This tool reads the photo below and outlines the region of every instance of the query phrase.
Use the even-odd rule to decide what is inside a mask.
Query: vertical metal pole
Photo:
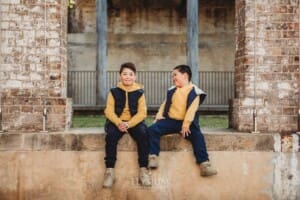
[[[99,105],[104,105],[106,101],[107,89],[106,81],[107,63],[107,0],[97,0],[97,51],[96,56],[97,54],[97,59],[96,64],[97,62],[96,71],[96,104]]]
[[[2,94],[0,91],[0,133],[4,132],[3,131],[2,122]]]
[[[296,133],[300,136],[300,83],[299,85],[300,79],[298,82],[298,128],[296,129],[298,129]],[[299,22],[300,20],[300,14],[299,16]],[[300,40],[300,35],[299,37],[299,42]]]
[[[192,79],[193,83],[198,84],[199,84],[198,65],[198,14],[198,0],[187,0],[187,51],[187,64],[191,67],[192,73]]]
[[[298,80],[299,78],[298,83],[298,129],[296,133],[300,136],[300,78],[298,75]],[[298,16],[298,23],[300,23],[300,14],[298,14],[299,18]],[[298,8],[300,8],[300,1],[298,1]],[[298,41],[300,41],[300,34],[298,34]],[[298,26],[299,30],[300,32],[300,26]]]
[[[300,136],[300,83],[299,85],[300,79],[298,82],[298,122],[297,122],[298,124],[298,128],[296,129],[298,129],[296,133]],[[299,37],[299,42],[300,40],[300,35]],[[300,18],[300,14],[299,17]],[[300,21],[300,19],[298,20]]]
[[[298,108],[298,129],[296,133],[300,135],[300,105]]]
[[[257,112],[256,97],[257,99],[256,92],[256,81],[257,75],[256,71],[257,63],[256,53],[257,31],[256,29],[257,25],[256,7],[256,0],[254,0],[254,33],[254,92],[254,98],[253,115],[253,131],[250,132],[253,133],[261,133],[258,131],[257,122]]]
[[[47,111],[46,104],[47,106],[47,102],[44,98],[43,103],[43,116],[42,114],[43,120],[43,124],[42,131],[39,132],[43,133],[47,133],[48,131],[46,129],[47,115],[48,114]]]

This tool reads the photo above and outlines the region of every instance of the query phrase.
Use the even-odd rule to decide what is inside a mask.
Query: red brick
[[[235,94],[236,98],[233,102],[232,117],[232,123],[234,127],[241,131],[251,131],[253,128],[253,122],[252,117],[254,105],[249,105],[249,109],[242,107],[239,102],[244,102],[244,99],[254,98],[254,80],[256,84],[256,98],[263,99],[264,103],[260,106],[256,105],[259,120],[258,125],[258,130],[270,132],[295,132],[297,129],[297,121],[295,117],[298,109],[299,83],[299,43],[299,14],[296,13],[299,5],[293,3],[289,1],[284,4],[276,0],[270,5],[266,2],[257,2],[256,8],[252,2],[241,0],[236,6],[237,12],[242,16],[236,20],[238,31],[237,39],[239,49],[236,55],[235,68]],[[255,54],[255,62],[249,60],[248,54]],[[249,37],[243,45],[242,40],[245,35]],[[263,87],[261,80],[264,84],[267,83],[268,88]],[[257,32],[255,33],[254,26],[256,21]],[[256,16],[252,13],[256,9]],[[255,41],[254,36],[257,36]]]
[[[8,6],[5,0],[0,2],[1,19],[0,17],[1,39],[1,68],[2,72],[7,78],[0,83],[4,88],[2,95],[5,96],[3,114],[6,118],[3,124],[7,129],[20,130],[40,130],[42,123],[43,99],[49,100],[52,104],[48,105],[51,112],[58,113],[65,117],[66,110],[55,108],[59,106],[65,107],[66,99],[61,97],[61,91],[65,90],[66,75],[67,66],[66,57],[67,53],[66,48],[66,33],[66,29],[67,1],[55,0],[23,0],[10,0]],[[49,124],[49,129],[53,130],[60,129],[65,129],[65,119],[56,124]],[[47,12],[45,17],[45,5],[47,5]],[[50,82],[49,79],[56,80]],[[49,44],[47,48],[44,47]]]

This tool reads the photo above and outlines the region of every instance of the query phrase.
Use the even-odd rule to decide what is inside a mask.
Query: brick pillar
[[[300,16],[299,5],[299,1],[280,0],[264,1],[254,1],[236,0],[236,25],[237,29],[236,46],[235,71],[235,98],[233,101],[233,109],[232,113],[233,121],[233,126],[236,130],[249,132],[253,130],[253,109],[257,108],[257,129],[261,132],[270,132],[291,133],[297,131],[298,121],[299,97],[300,78],[299,61],[300,43],[299,38],[299,23]]]
[[[2,123],[3,129],[9,130],[37,131],[42,129],[43,110],[46,108],[48,112],[46,128],[49,130],[63,130],[68,126],[70,119],[70,107],[71,101],[66,98],[67,62],[66,50],[67,36],[67,1],[63,0],[0,0],[0,37],[1,41],[0,60],[1,89],[2,99],[3,119]]]

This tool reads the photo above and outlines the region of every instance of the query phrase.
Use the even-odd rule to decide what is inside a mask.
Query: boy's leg
[[[115,125],[111,123],[109,123],[105,129],[107,134],[105,138],[106,143],[105,146],[105,151],[106,155],[105,158],[105,162],[106,168],[114,168],[117,156],[117,146],[118,142],[123,135]]]
[[[147,131],[147,128],[145,124],[143,123],[141,123],[136,126],[129,129],[128,131],[132,138],[136,141],[137,145],[138,153],[138,158],[139,166],[142,167],[147,167],[148,165],[149,144],[149,143]]]
[[[207,151],[206,146],[205,139],[200,129],[200,128],[197,127],[193,125],[191,125],[190,128],[191,134],[184,138],[188,140],[192,143],[192,145],[194,154],[196,158],[196,162],[199,164],[205,161],[207,161],[209,160]]]
[[[215,175],[218,173],[217,172],[210,164],[207,152],[205,141],[205,139],[202,133],[201,132],[200,128],[193,125],[191,125],[190,130],[191,130],[191,134],[185,138],[191,141],[193,147],[193,151],[196,158],[196,162],[199,164],[201,173],[200,172],[201,176],[210,176]]]
[[[138,150],[138,160],[140,168],[139,173],[139,183],[143,186],[151,186],[152,184],[151,176],[147,169],[148,163],[149,143],[146,124],[142,123],[141,123],[136,126],[132,128],[131,127],[128,131],[132,138],[136,141]]]
[[[167,134],[176,133],[180,131],[181,129],[182,122],[174,120],[168,119],[161,119],[163,120],[158,120],[157,122],[153,124],[148,128],[149,140],[150,147],[149,154],[154,155],[159,155],[160,149],[160,137]]]

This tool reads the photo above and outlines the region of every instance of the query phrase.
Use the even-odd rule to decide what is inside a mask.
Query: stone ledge
[[[0,151],[46,151],[50,150],[73,151],[103,151],[105,146],[105,134],[100,132],[96,133],[80,133],[80,131],[75,132],[35,133],[4,133],[0,134]],[[276,137],[278,138],[278,134],[257,134],[241,133],[221,132],[215,133],[204,133],[208,151],[274,151]],[[169,135],[161,137],[161,151],[177,151],[192,150],[190,142],[184,139],[179,135]],[[118,151],[135,151],[137,147],[135,143],[127,133],[120,141],[118,145]]]

